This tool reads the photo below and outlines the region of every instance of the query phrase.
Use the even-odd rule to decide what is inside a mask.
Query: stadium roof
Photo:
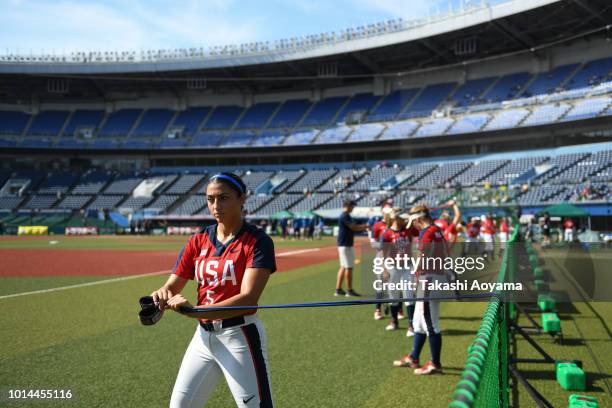
[[[330,33],[323,33],[301,37],[296,37],[269,42],[254,42],[245,44],[214,46],[207,50],[200,48],[189,48],[130,51],[83,51],[66,54],[25,54],[8,52],[4,55],[0,55],[0,61],[7,65],[6,70],[16,69],[10,72],[55,73],[101,73],[174,71],[242,66],[325,57],[352,52],[358,52],[407,42],[451,32],[523,12],[550,4],[557,3],[562,0],[506,0],[506,2],[491,6],[484,2],[469,4],[460,10],[424,19],[417,19],[409,21],[398,19],[380,22]]]
[[[250,93],[297,90],[358,84],[371,81],[374,77],[396,77],[403,74],[452,66],[462,66],[515,53],[543,53],[550,46],[579,39],[587,41],[595,36],[608,36],[612,19],[612,4],[607,0],[517,0],[488,7],[475,7],[457,15],[391,32],[314,46],[288,52],[274,52],[227,56],[222,58],[199,58],[167,61],[118,63],[76,63],[18,62],[0,61],[0,101],[9,102],[36,94],[51,100],[55,97],[47,92],[47,79],[52,78],[70,78],[70,91],[69,95],[56,95],[57,99],[102,97],[114,91],[127,92],[168,92],[179,94],[197,79],[207,89],[216,92],[241,92]]]

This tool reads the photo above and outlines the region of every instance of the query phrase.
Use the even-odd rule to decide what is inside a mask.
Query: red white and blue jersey
[[[470,238],[475,238],[479,237],[480,233],[480,225],[477,223],[472,222],[467,225],[466,230],[467,228],[467,233]]]
[[[373,225],[372,230],[372,238],[378,242],[380,239],[381,234],[385,231],[386,227],[386,223],[383,221],[378,221]]]
[[[419,243],[418,248],[425,257],[442,259],[442,264],[444,263],[445,259],[448,255],[448,249],[446,241],[444,237],[444,232],[436,224],[432,224],[420,231],[419,238]],[[417,272],[419,275],[429,273],[440,274],[444,272],[444,270],[437,267],[440,263],[436,262],[431,262],[432,268],[422,268]]]
[[[381,243],[386,257],[394,257],[398,254],[402,256],[405,254],[411,257],[411,245],[413,236],[419,235],[415,228],[411,228],[409,229],[403,228],[399,230],[395,230],[389,227],[381,232],[379,240]]]
[[[444,231],[445,230],[448,228],[449,224],[445,219],[436,219],[434,222],[434,224],[438,226],[440,229]]]
[[[244,274],[247,268],[264,268],[274,272],[276,268],[273,240],[262,230],[245,222],[236,236],[225,244],[220,243],[216,238],[217,223],[207,227],[199,233],[193,235],[180,253],[174,267],[173,273],[186,279],[196,279],[197,284],[198,300],[197,305],[210,305],[215,304],[239,294]],[[245,312],[245,314],[254,314],[256,310]]]
[[[457,232],[456,228],[457,224],[453,223],[449,223],[449,222],[443,219],[436,219],[433,223],[437,226],[443,231],[445,239],[449,242],[455,243],[457,239]]]

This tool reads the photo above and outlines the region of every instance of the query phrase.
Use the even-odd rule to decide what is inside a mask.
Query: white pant
[[[494,235],[492,234],[483,233],[482,236],[485,243],[484,251],[493,251],[494,249]]]
[[[372,238],[371,237],[370,242],[371,247],[377,251],[377,256],[379,251],[380,253],[382,246],[382,244],[378,241]]]
[[[223,374],[238,407],[273,407],[268,367],[267,344],[265,331],[261,322],[253,315],[245,316],[246,324],[214,332],[207,332],[199,325],[185,353],[173,390],[169,408],[204,407]]]
[[[570,242],[573,241],[573,229],[565,229],[564,232],[564,239],[566,242]]]
[[[339,246],[338,250],[340,262],[340,266],[344,268],[354,268],[355,253],[353,247]]]
[[[418,300],[416,303],[413,321],[413,329],[415,333],[429,334],[435,334],[440,333],[440,326],[439,322],[440,314],[440,301],[432,299],[438,297],[450,295],[442,291],[431,291],[427,289],[423,290],[420,281],[425,279],[429,282],[448,282],[445,275],[428,274],[420,276],[417,282],[417,298],[428,298],[428,301]]]
[[[410,269],[390,269],[389,271],[390,277],[389,282],[394,283],[400,283],[402,280],[408,282],[414,282],[415,278],[415,275],[410,273]],[[409,298],[411,299],[415,297],[414,292],[407,289],[401,290],[389,290],[389,299]],[[406,301],[405,305],[411,305],[415,303],[411,301]]]

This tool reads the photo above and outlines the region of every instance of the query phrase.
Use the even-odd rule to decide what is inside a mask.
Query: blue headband
[[[214,179],[223,179],[229,181],[233,184],[238,188],[240,192],[244,194],[245,192],[243,188],[238,181],[231,177],[223,174],[216,174],[210,178],[211,182]]]

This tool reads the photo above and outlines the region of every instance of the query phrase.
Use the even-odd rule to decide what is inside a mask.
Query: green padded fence
[[[489,302],[475,339],[469,347],[467,360],[453,395],[449,407],[455,408],[486,407],[498,407],[507,408],[509,404],[509,371],[508,367],[509,349],[508,319],[511,314],[515,313],[509,305],[497,297],[493,297]],[[497,282],[504,282],[511,281],[514,277],[516,266],[516,245],[518,244],[519,226],[516,225],[512,236],[505,249]]]

